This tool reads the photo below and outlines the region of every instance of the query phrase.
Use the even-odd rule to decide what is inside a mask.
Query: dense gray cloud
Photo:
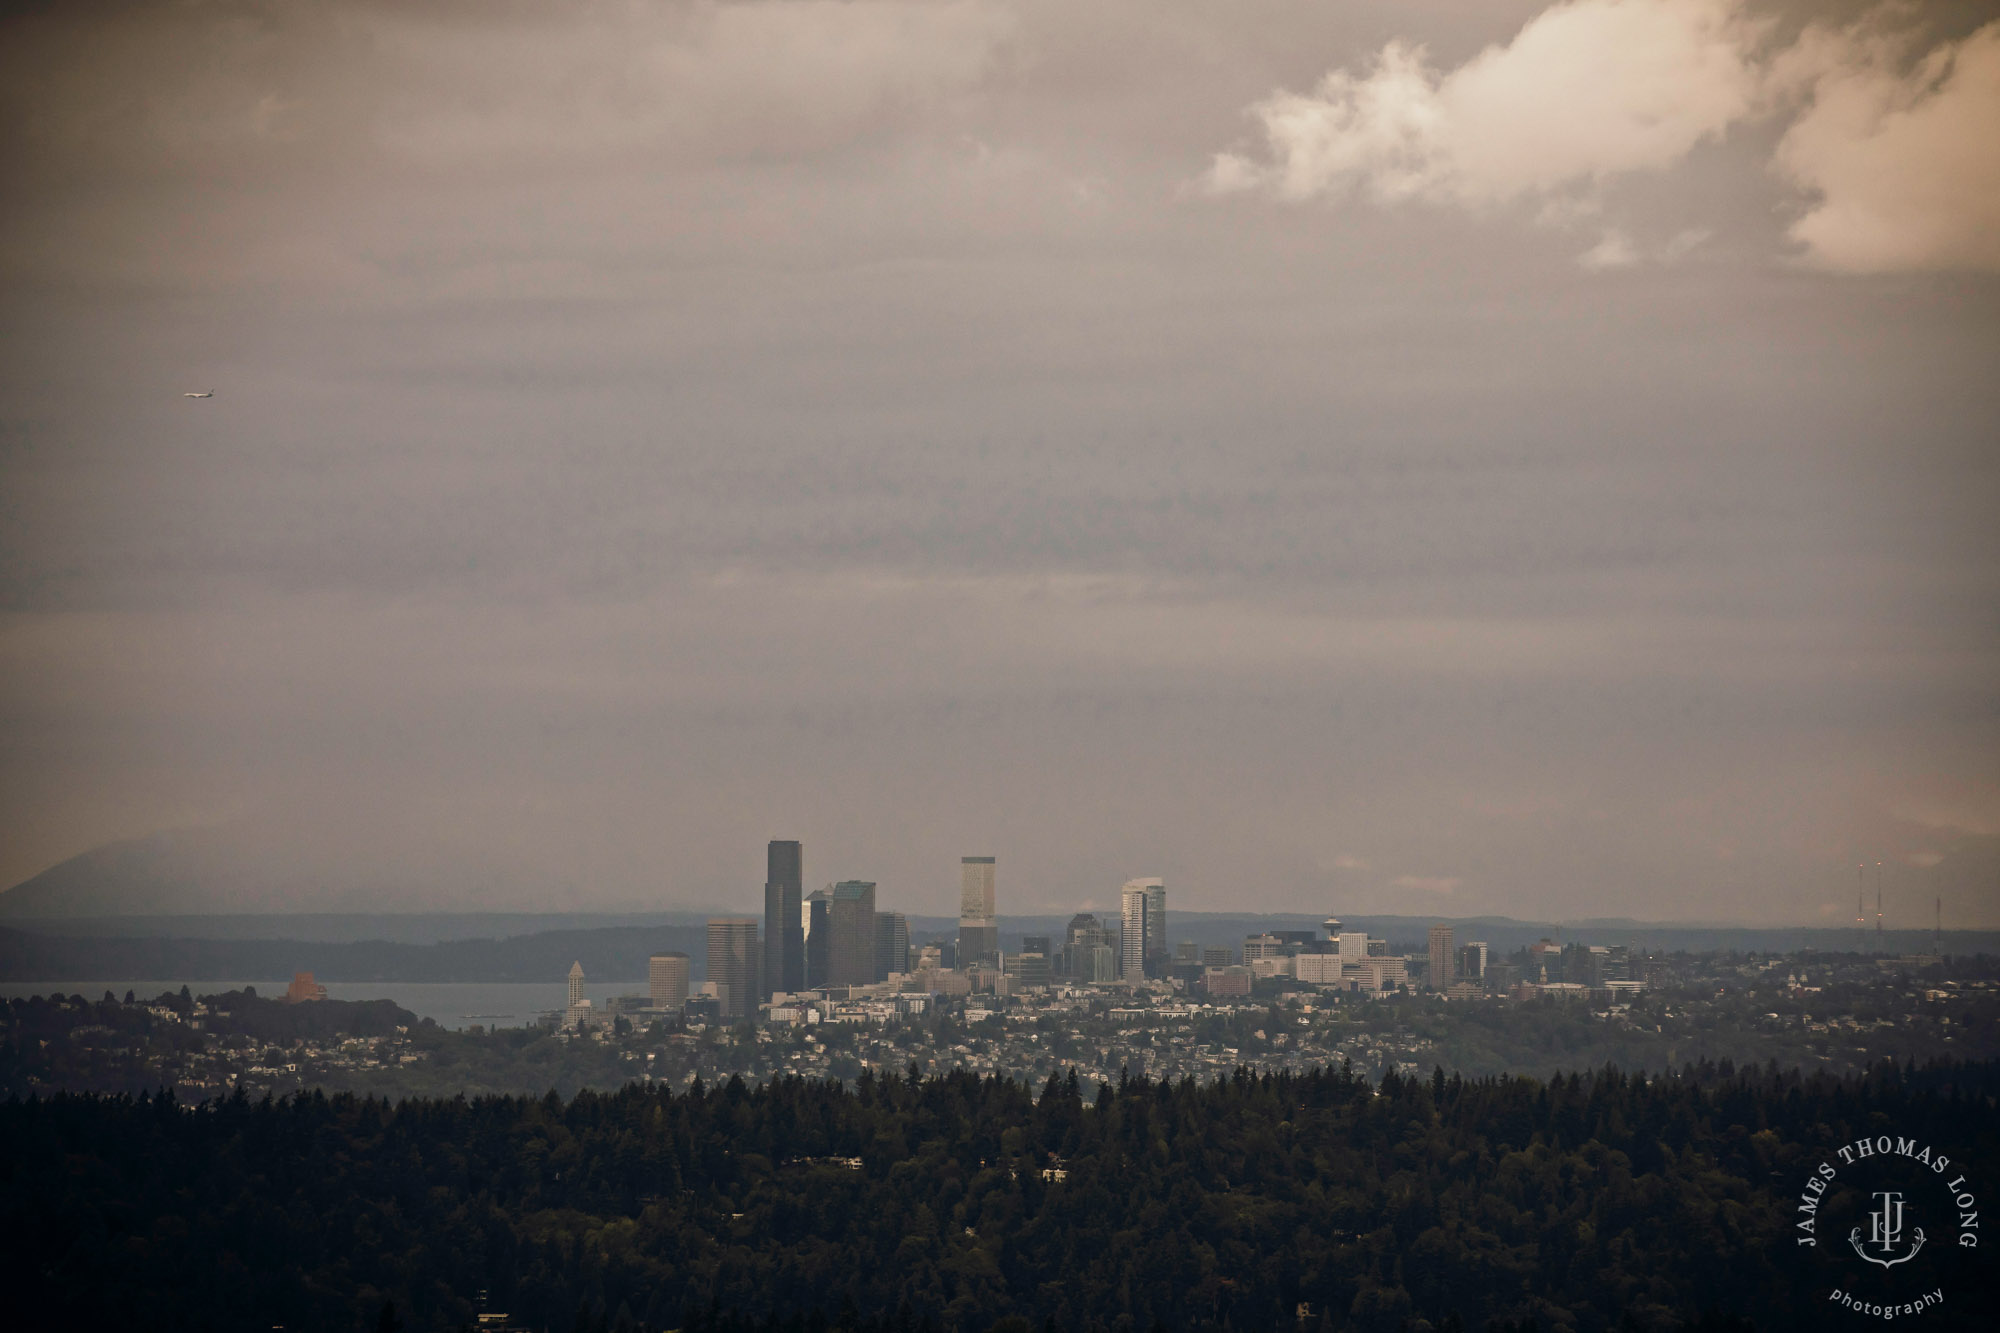
[[[516,906],[751,903],[766,837],[803,837],[812,878],[879,878],[885,903],[948,912],[958,855],[996,853],[1011,906],[1105,905],[1128,875],[1166,874],[1184,906],[1842,921],[1857,859],[1920,868],[1967,836],[2000,833],[1993,281],[1977,119],[1991,35],[1975,7],[1898,20],[1688,3],[1237,4],[882,3],[66,6],[10,18],[0,48],[0,132],[16,182],[0,207],[8,360],[0,368],[0,882],[110,838],[181,825],[221,826],[275,901]],[[1333,161],[1326,106],[1391,138],[1294,196],[1194,188],[1282,88],[1318,89],[1317,171]],[[1598,25],[1642,22],[1680,33],[1584,88],[1587,125],[1552,100],[1551,62]],[[1994,885],[1945,883],[1953,920],[2000,923]],[[1254,138],[1229,150],[1262,188],[1295,163]],[[1414,101],[1379,124],[1363,114],[1393,72]]]

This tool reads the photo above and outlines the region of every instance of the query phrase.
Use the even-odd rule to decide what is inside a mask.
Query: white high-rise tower
[[[995,881],[996,858],[989,856],[962,857],[962,874],[958,955],[958,965],[963,968],[981,962],[998,961],[997,907]]]
[[[1130,984],[1142,981],[1146,974],[1146,944],[1149,931],[1149,882],[1142,880],[1133,880],[1126,883],[1121,892],[1121,928],[1119,946],[1120,977]]]
[[[575,961],[568,975],[567,1002],[564,1026],[570,1030],[581,1031],[590,1025],[591,1009],[589,1001],[584,998],[584,973],[579,961]]]

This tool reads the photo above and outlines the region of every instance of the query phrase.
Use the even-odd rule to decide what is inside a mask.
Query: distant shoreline
[[[561,922],[563,927],[535,929],[536,918],[422,915],[430,930],[484,926],[489,934],[417,941],[384,938],[396,923],[383,917],[309,917],[326,933],[337,923],[352,934],[317,938],[253,933],[302,922],[284,917],[101,918],[85,931],[63,921],[15,922],[0,927],[0,982],[116,980],[127,977],[176,977],[208,981],[312,971],[322,982],[413,983],[540,983],[562,978],[576,961],[593,981],[639,984],[652,954],[674,951],[688,954],[696,982],[706,978],[706,917],[677,913],[665,921],[568,915],[541,920]],[[1757,928],[1708,928],[1620,922],[1555,924],[1483,919],[1450,921],[1463,940],[1481,940],[1507,953],[1545,937],[1691,953],[1792,953],[1804,950],[1895,957],[1932,951],[1932,932]],[[1233,947],[1267,929],[1315,929],[1317,922],[1303,914],[1233,914],[1170,913],[1170,938]],[[1431,918],[1354,916],[1348,924],[1387,940],[1396,952],[1421,953]],[[1001,946],[1007,952],[1020,950],[1024,935],[1061,936],[1068,917],[1008,917],[1002,919]],[[2000,953],[2000,931],[1946,931],[1942,950],[1953,957]],[[951,936],[956,926],[950,918],[912,917],[912,941]]]

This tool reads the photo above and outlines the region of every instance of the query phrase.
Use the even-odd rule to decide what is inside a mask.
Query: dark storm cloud
[[[996,851],[1012,903],[1067,907],[1139,872],[1168,874],[1183,904],[1816,920],[1858,858],[1923,854],[1999,826],[1992,279],[1971,271],[1870,277],[1799,266],[1797,221],[1852,179],[1826,133],[1772,166],[1811,99],[1756,113],[1730,83],[1676,151],[1594,175],[1588,198],[1464,203],[1465,144],[1446,144],[1423,198],[1209,190],[1217,151],[1273,162],[1255,108],[1371,62],[1395,38],[1427,42],[1434,81],[1509,44],[1538,6],[808,4],[66,7],[8,20],[5,153],[26,186],[6,198],[0,636],[7,880],[104,839],[176,824],[224,823],[288,904],[340,883],[389,899],[500,905],[749,901],[763,838],[802,836],[813,875],[865,874],[914,911],[945,907],[958,854]],[[1950,12],[1897,57],[1851,43],[1815,64],[1886,96],[1963,97],[1945,74],[1910,93],[1913,62],[1979,31]],[[1593,7],[1729,26],[1757,16],[1693,2]],[[1752,51],[1762,71],[1806,29],[1782,14]],[[1959,886],[1954,916],[1995,920],[1991,886]]]

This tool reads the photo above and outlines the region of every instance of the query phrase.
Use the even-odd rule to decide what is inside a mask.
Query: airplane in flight
[[[186,392],[182,395],[186,398],[197,399],[213,398],[213,391],[203,391],[201,392]]]

